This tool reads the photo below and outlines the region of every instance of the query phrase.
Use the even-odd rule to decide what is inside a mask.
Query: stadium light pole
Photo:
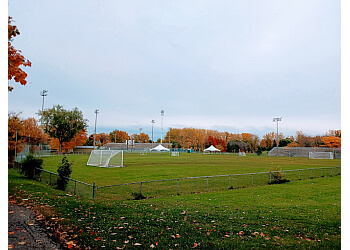
[[[42,104],[42,108],[41,121],[41,128],[43,132],[43,123],[42,125],[43,121],[43,116],[44,102],[44,97],[47,96],[47,92],[49,91],[46,90],[44,90],[40,92],[40,94],[43,98]]]
[[[163,124],[164,110],[161,110],[161,143],[162,145],[163,131]]]
[[[279,118],[273,118],[273,122],[276,122],[277,124],[277,143],[276,141],[277,147],[277,157],[278,155],[278,150],[279,146],[278,137],[278,122],[282,120],[282,117],[277,117]]]
[[[139,128],[140,132],[140,140],[139,140],[141,144],[141,134],[142,128]]]
[[[155,122],[155,120],[151,120],[152,128],[152,145],[154,141],[153,140],[153,126]]]
[[[95,150],[96,135],[96,129],[97,119],[97,115],[99,112],[98,108],[97,110],[96,108],[95,113],[96,113],[95,124],[94,138],[94,142],[93,149]]]

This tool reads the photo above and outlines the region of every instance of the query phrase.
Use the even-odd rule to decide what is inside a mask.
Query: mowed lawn
[[[90,155],[67,155],[68,160],[73,163],[73,170],[71,178],[76,179],[91,184],[95,182],[97,186],[112,185],[118,184],[154,180],[169,179],[191,177],[221,175],[266,172],[276,167],[285,170],[315,168],[340,166],[341,162],[340,159],[328,160],[314,160],[306,158],[273,157],[269,157],[265,154],[261,156],[247,154],[246,157],[230,154],[222,154],[212,155],[181,153],[179,157],[171,156],[167,153],[157,153],[145,155],[141,155],[137,153],[124,153],[124,167],[112,168],[102,168],[86,165]],[[49,157],[44,157],[43,168],[56,173],[63,156],[51,156]]]
[[[121,201],[109,200],[95,200],[72,196],[67,196],[65,192],[59,191],[43,183],[23,178],[13,170],[9,170],[9,196],[24,206],[32,206],[44,214],[51,226],[66,231],[67,247],[75,248],[76,244],[86,249],[128,249],[132,248],[147,249],[151,248],[160,249],[284,249],[341,249],[341,176],[319,178],[276,185],[269,185],[251,188],[150,199]],[[320,165],[323,161],[310,161]],[[254,157],[245,159],[254,162]],[[255,157],[261,161],[268,159]],[[307,158],[298,160],[308,162]],[[280,161],[284,159],[274,159]]]

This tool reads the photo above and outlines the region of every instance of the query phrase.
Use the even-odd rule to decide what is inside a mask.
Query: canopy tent
[[[209,152],[220,152],[220,150],[216,148],[212,145],[206,149],[204,149],[204,153]]]
[[[170,151],[170,150],[166,148],[160,144],[154,148],[150,149],[150,151],[155,151],[159,152]]]

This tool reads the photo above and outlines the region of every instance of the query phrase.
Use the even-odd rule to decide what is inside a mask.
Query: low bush
[[[34,155],[30,154],[26,157],[26,158],[21,161],[21,165],[22,165],[21,169],[21,173],[25,175],[27,178],[34,179],[36,175],[37,176],[40,176],[42,172],[42,166],[43,160],[39,158],[36,158]]]

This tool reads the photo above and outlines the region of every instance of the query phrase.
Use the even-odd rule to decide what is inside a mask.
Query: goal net
[[[309,152],[309,159],[334,159],[334,157],[332,152]]]
[[[240,156],[246,156],[246,153],[245,152],[241,152],[240,150],[239,155]]]
[[[123,165],[123,151],[121,150],[92,150],[92,151],[88,160],[87,165],[93,166],[104,167],[122,167]]]

